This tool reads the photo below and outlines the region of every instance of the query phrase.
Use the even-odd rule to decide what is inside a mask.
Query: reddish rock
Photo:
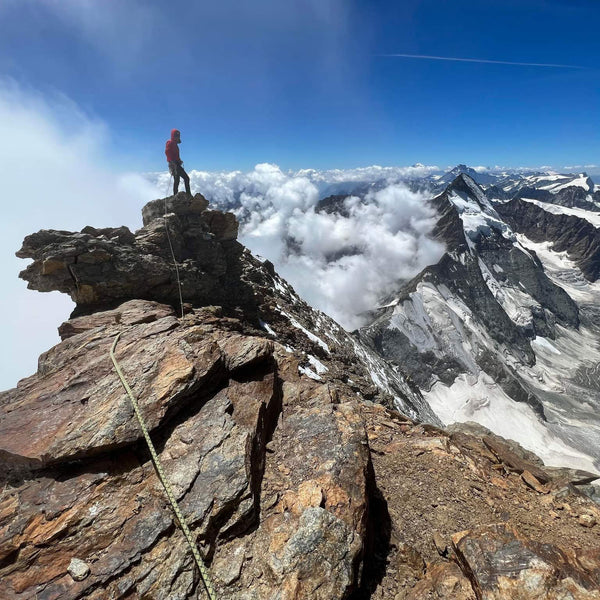
[[[170,306],[151,301],[131,300],[120,305],[117,309],[99,312],[79,318],[73,318],[63,323],[58,329],[60,337],[64,340],[75,335],[98,327],[134,325],[144,323],[149,323],[168,316],[176,316],[174,309]]]
[[[122,332],[115,354],[136,395],[150,432],[204,391],[212,389],[225,374],[222,354],[213,338],[205,336],[195,339],[193,327],[182,327],[174,316],[166,316],[153,322],[134,325],[108,325],[86,330],[65,340],[40,357],[38,374],[25,380],[16,389],[0,394],[0,454],[5,457],[5,468],[28,466],[37,469],[47,465],[121,447],[136,441],[142,437],[129,400],[115,372],[109,353],[115,334]]]
[[[152,599],[197,597],[200,585],[186,542],[175,521],[144,445],[138,445],[142,435],[107,354],[116,332],[123,332],[116,354],[139,401],[177,500],[212,569],[220,598],[240,598],[245,590],[265,600],[280,591],[283,599],[344,598],[355,584],[366,525],[368,451],[364,427],[353,399],[339,397],[329,387],[298,376],[297,363],[271,341],[229,330],[242,327],[235,320],[216,317],[214,311],[195,311],[179,322],[165,306],[131,301],[117,309],[74,320],[74,333],[42,357],[40,372],[6,394],[1,405],[0,437],[11,474],[0,498],[0,598],[8,600],[62,600],[142,597]],[[87,564],[86,576],[72,565]],[[32,479],[24,466],[40,471]]]
[[[429,598],[437,600],[478,600],[473,590],[469,581],[464,575],[456,564],[452,563],[437,563],[429,566],[425,577],[410,590],[403,600],[423,600]]]

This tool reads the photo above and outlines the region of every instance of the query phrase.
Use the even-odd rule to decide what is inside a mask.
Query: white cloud
[[[427,205],[424,196],[411,192],[403,185],[395,184],[366,196],[366,204],[353,197],[345,202],[350,211],[348,217],[332,214],[316,213],[312,208],[304,213],[295,212],[286,221],[286,233],[294,238],[301,247],[301,253],[285,253],[275,244],[271,251],[273,256],[279,251],[279,270],[312,305],[325,311],[350,330],[364,323],[359,313],[374,308],[379,300],[397,287],[399,280],[411,278],[429,264],[437,262],[445,249],[427,237],[436,221],[433,210]],[[253,239],[246,242],[252,248]]]
[[[323,182],[332,183],[366,181],[370,182],[381,180],[392,182],[414,178],[424,177],[439,172],[440,168],[434,165],[429,166],[418,163],[412,166],[400,166],[386,167],[375,165],[350,169],[334,169],[321,171],[312,169],[304,169],[296,172],[296,176],[305,176],[317,183]]]
[[[595,169],[598,168],[598,165],[592,164],[589,164],[585,165],[578,165],[564,166],[563,169],[567,171],[572,171],[584,169],[585,170]]]
[[[10,80],[0,80],[0,126],[3,142],[0,148],[0,179],[2,183],[4,232],[0,242],[0,278],[4,286],[1,303],[4,317],[4,342],[7,349],[0,378],[0,389],[14,386],[18,379],[36,372],[37,356],[59,340],[55,329],[69,314],[74,306],[67,296],[27,291],[25,283],[16,276],[28,264],[14,256],[26,235],[43,228],[52,228],[78,230],[89,224],[96,226],[117,226],[125,224],[135,229],[141,225],[140,210],[144,203],[156,196],[155,188],[139,175],[115,172],[106,160],[108,131],[102,123],[85,115],[74,103],[64,96],[45,97],[31,89],[25,89]]]
[[[251,172],[213,173],[191,171],[192,189],[201,192],[217,206],[234,209],[242,222],[240,238],[252,251],[271,260],[280,274],[294,286],[300,295],[312,305],[328,313],[346,327],[352,330],[362,324],[360,313],[373,308],[380,299],[396,287],[398,280],[411,278],[426,266],[438,261],[445,249],[427,237],[437,220],[424,195],[412,192],[398,180],[419,177],[439,171],[437,167],[418,165],[411,167],[386,167],[374,166],[356,169],[321,171],[310,169],[284,173],[277,165],[259,164]],[[367,193],[364,200],[351,196],[345,200],[346,216],[314,211],[318,201],[329,186],[346,182],[378,182],[378,189]],[[167,175],[154,176],[160,191],[168,187]]]

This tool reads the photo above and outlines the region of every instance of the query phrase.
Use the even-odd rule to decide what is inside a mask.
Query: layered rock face
[[[365,433],[357,414],[356,399],[337,396],[333,389],[299,377],[296,361],[278,345],[244,331],[241,321],[216,317],[212,311],[198,309],[179,322],[165,305],[133,300],[112,311],[76,319],[77,332],[41,358],[40,372],[3,398],[0,432],[5,474],[2,520],[4,574],[0,586],[1,598],[126,598],[132,589],[141,598],[191,598],[197,585],[185,542],[174,523],[145,448],[139,443],[143,436],[107,354],[115,333],[122,332],[116,355],[137,396],[184,514],[207,555],[216,563],[215,578],[223,597],[239,597],[238,579],[257,597],[269,597],[273,590],[288,586],[308,599],[317,585],[323,597],[341,597],[351,587],[365,529],[366,477],[368,458]],[[86,563],[91,573],[79,582],[66,571],[73,557]]]
[[[498,211],[514,230],[526,235],[535,242],[552,242],[554,250],[558,252],[567,252],[569,257],[577,264],[585,278],[592,282],[597,280],[600,273],[600,234],[597,228],[583,218],[562,214],[553,214],[534,204],[517,197],[509,202],[498,205]],[[598,211],[597,206],[592,207]]]
[[[133,235],[122,229],[77,233],[43,231],[28,238],[21,253],[36,257],[24,276],[40,289],[64,289],[79,301],[74,317],[60,327],[62,341],[40,357],[38,372],[0,395],[0,599],[183,599],[204,597],[204,589],[183,536],[167,502],[128,399],[109,359],[109,348],[121,333],[115,354],[134,392],[180,507],[207,562],[219,598],[252,600],[478,598],[600,598],[600,553],[597,532],[600,511],[582,491],[594,476],[566,469],[546,469],[536,457],[480,428],[441,430],[419,394],[399,373],[321,314],[308,308],[268,265],[253,258],[235,240],[236,225],[232,217],[207,210],[202,200],[177,196],[166,201],[173,213],[166,217],[186,291],[194,280],[207,283],[203,290],[186,297],[185,316],[180,316],[161,200],[144,208],[145,227]],[[149,272],[152,264],[164,264],[170,273],[156,286],[128,283],[131,271]],[[225,268],[211,267],[203,252],[222,257]],[[109,255],[103,263],[81,258],[100,250]],[[379,404],[402,406],[413,418]]]
[[[151,202],[143,209],[144,227],[134,234],[124,227],[99,229],[87,226],[79,233],[60,231],[41,231],[27,237],[17,255],[22,258],[33,258],[34,262],[19,276],[29,282],[29,288],[45,291],[57,290],[69,294],[81,313],[114,306],[125,300],[133,298],[156,300],[167,303],[177,303],[179,299],[178,283],[173,272],[173,254],[178,261],[181,292],[187,301],[199,304],[212,304],[249,307],[252,297],[252,291],[242,284],[240,269],[243,246],[236,241],[238,225],[233,214],[207,210],[208,202],[199,194],[192,198],[181,193],[168,199]]]

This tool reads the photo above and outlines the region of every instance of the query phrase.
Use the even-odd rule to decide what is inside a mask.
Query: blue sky
[[[14,83],[27,93],[71,103],[89,120],[103,127],[106,156],[118,168],[150,171],[164,168],[163,144],[171,127],[182,129],[182,155],[189,169],[248,169],[260,162],[274,162],[285,168],[323,168],[422,163],[446,166],[462,162],[481,165],[581,165],[599,163],[600,123],[596,110],[599,105],[600,5],[596,0],[451,0],[355,1],[347,0],[171,2],[140,0],[3,0],[0,6],[0,79]],[[526,63],[574,65],[581,68],[542,67],[385,56],[394,53]]]

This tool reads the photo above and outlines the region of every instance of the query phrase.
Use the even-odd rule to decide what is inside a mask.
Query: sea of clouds
[[[277,165],[264,163],[247,172],[190,172],[192,192],[201,192],[215,207],[234,211],[240,220],[240,239],[252,252],[273,262],[277,270],[309,304],[327,313],[349,330],[364,325],[364,313],[376,306],[399,286],[399,282],[413,277],[425,267],[438,261],[444,251],[443,246],[429,238],[436,220],[426,192],[411,191],[406,182],[439,171],[436,166],[386,167],[374,166],[360,169],[321,171],[309,169],[285,173]],[[331,214],[318,210],[318,203],[331,192],[349,193],[340,212]],[[168,174],[155,174],[148,176],[162,196],[171,188]]]

